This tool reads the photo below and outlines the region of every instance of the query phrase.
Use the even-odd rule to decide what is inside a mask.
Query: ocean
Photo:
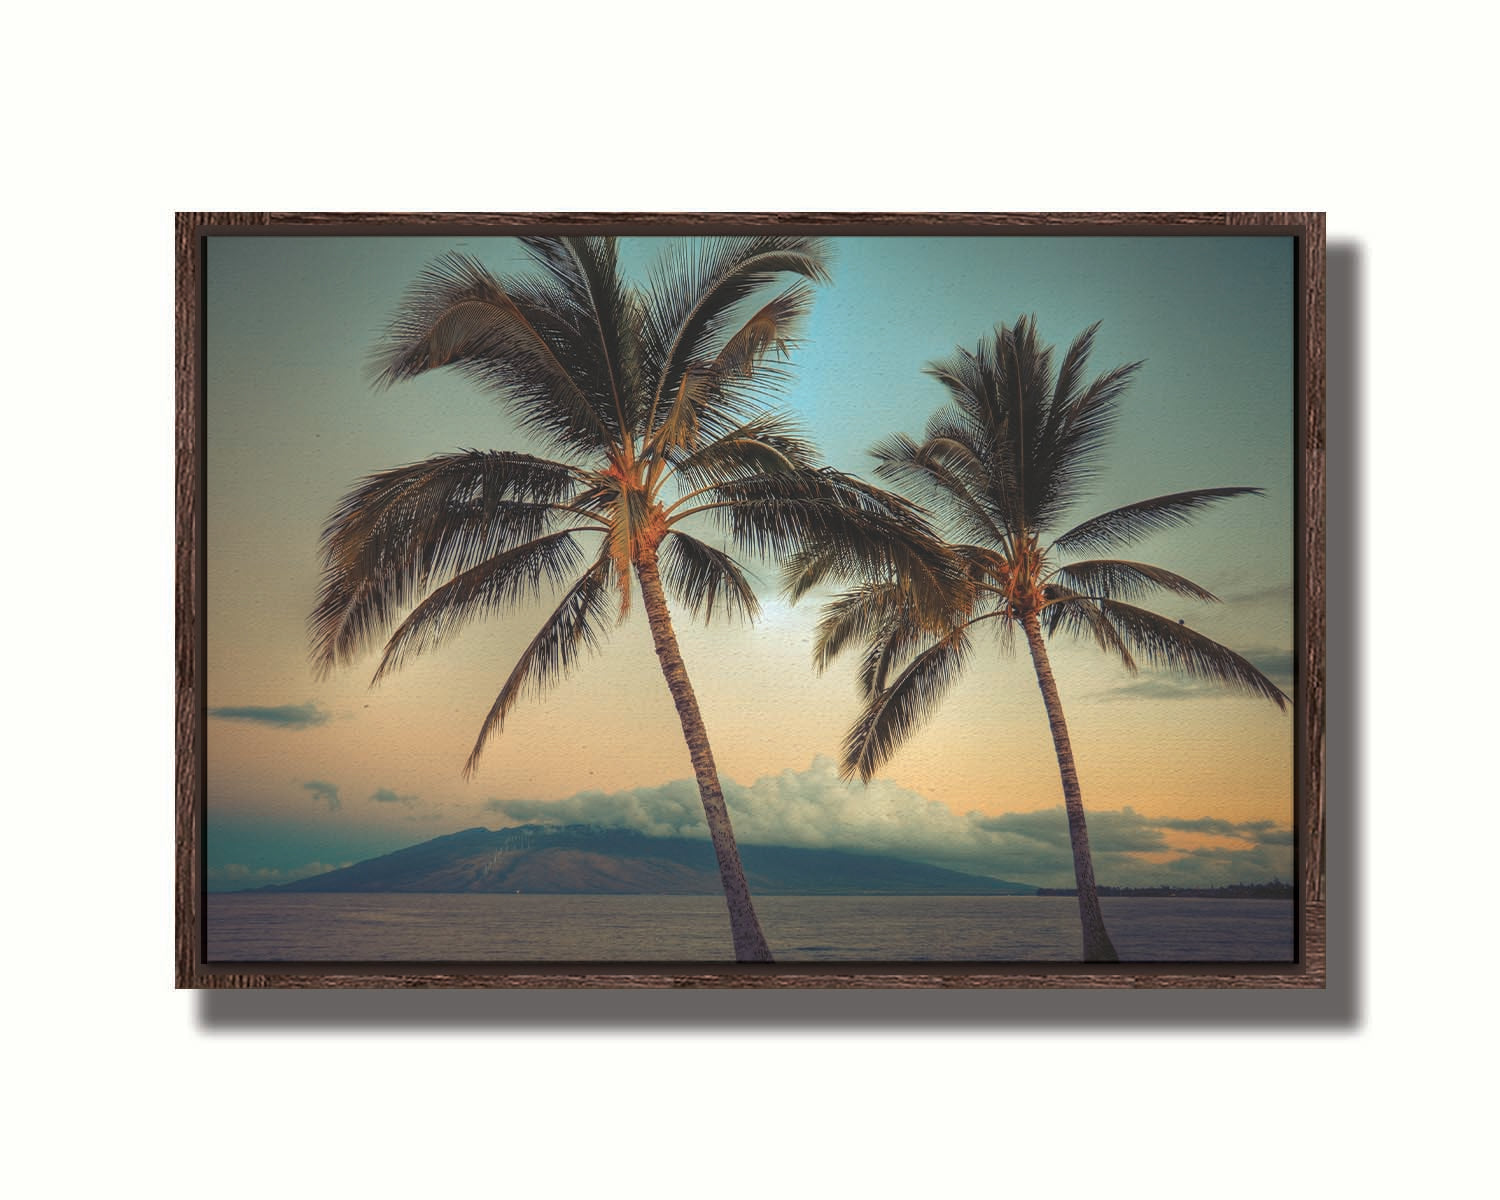
[[[720,962],[733,960],[725,904],[718,896],[476,894],[329,894],[223,893],[206,898],[208,962],[568,962]],[[999,896],[765,896],[755,903],[776,961],[1077,962],[1082,955],[1077,902],[1073,897]],[[1106,923],[1123,962],[1292,962],[1294,955],[1294,906],[1290,900],[1107,897],[1101,900]]]

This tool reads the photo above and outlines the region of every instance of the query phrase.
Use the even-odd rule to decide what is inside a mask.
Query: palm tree
[[[774,558],[810,544],[871,568],[923,573],[890,536],[912,518],[906,502],[823,466],[789,417],[764,406],[786,380],[785,353],[812,299],[810,284],[828,278],[824,244],[799,235],[699,239],[668,252],[643,290],[622,279],[613,237],[530,237],[519,239],[535,271],[502,281],[473,258],[453,252],[428,265],[408,292],[375,356],[376,383],[388,386],[449,365],[501,400],[519,425],[557,458],[510,451],[461,450],[367,476],[344,498],[323,532],[324,571],[311,626],[314,662],[323,673],[350,661],[391,630],[373,681],[444,641],[466,622],[560,591],[560,600],[520,656],[485,717],[463,773],[472,777],[485,746],[523,694],[538,695],[565,675],[630,608],[632,573],[691,758],[726,897],[737,960],[768,961],[772,958],[754,910],[703,720],[674,632],[667,593],[694,617],[756,617],[759,605],[744,568],[726,549],[689,534],[684,522],[715,523],[740,552]],[[785,276],[795,281],[755,308],[757,295]]]
[[[1261,491],[1250,487],[1206,488],[1160,496],[1105,512],[1046,538],[1093,480],[1122,395],[1142,363],[1129,363],[1086,381],[1085,372],[1097,324],[1075,338],[1054,374],[1052,347],[1040,344],[1034,319],[1022,319],[927,369],[949,392],[950,402],[930,419],[923,441],[896,434],[873,448],[878,476],[901,483],[923,499],[953,539],[947,547],[964,581],[938,603],[914,591],[897,575],[877,576],[837,596],[823,611],[813,653],[820,671],[851,645],[863,645],[860,680],[865,702],[843,745],[843,773],[867,780],[936,707],[973,653],[972,631],[988,622],[999,627],[1008,648],[1018,628],[1025,638],[1048,718],[1062,782],[1083,930],[1084,958],[1110,962],[1118,959],[1100,913],[1077,770],[1044,635],[1063,633],[1088,637],[1133,673],[1142,657],[1149,665],[1230,686],[1286,706],[1286,695],[1248,660],[1184,624],[1128,602],[1156,592],[1213,602],[1210,591],[1161,567],[1115,558],[1071,559],[1073,553],[1111,553],[1144,536],[1181,525],[1212,504]],[[789,583],[797,596],[827,576],[827,562],[813,554],[801,554],[789,566]]]

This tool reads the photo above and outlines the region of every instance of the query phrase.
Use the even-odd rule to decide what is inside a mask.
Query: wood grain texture
[[[365,231],[374,226],[401,225],[406,231],[427,234],[481,229],[496,232],[515,229],[566,228],[593,232],[638,231],[649,225],[651,233],[708,233],[730,228],[810,228],[825,233],[960,233],[966,231],[1052,232],[1065,227],[1072,234],[1092,228],[1117,234],[1122,226],[1151,226],[1158,230],[1191,232],[1193,227],[1224,227],[1228,213],[941,213],[937,214],[865,213],[764,213],[742,212],[654,214],[642,213],[570,212],[522,214],[461,213],[344,213],[264,213],[269,223],[287,231],[328,232],[331,226]]]
[[[1299,498],[1298,697],[1298,844],[1301,872],[1298,883],[1307,902],[1303,910],[1302,939],[1317,938],[1320,945],[1327,931],[1320,925],[1312,929],[1313,917],[1323,920],[1326,891],[1325,765],[1326,689],[1326,234],[1324,213],[1230,214],[1231,225],[1292,227],[1300,231],[1297,249],[1298,353],[1297,424]]]
[[[903,963],[772,966],[587,966],[494,966],[421,964],[401,970],[390,964],[319,966],[224,965],[203,968],[192,987],[215,988],[532,988],[555,989],[612,988],[892,989],[1179,989],[1192,988],[1277,989],[1323,987],[1324,959],[1322,941],[1310,947],[1306,963],[1283,966],[1247,966],[1124,965],[1107,969],[1095,964],[960,964],[923,971]]]
[[[773,213],[656,214],[579,212],[538,214],[442,213],[178,213],[176,231],[176,906],[175,980],[180,988],[551,988],[591,988],[1301,989],[1326,987],[1324,766],[1325,690],[1325,221],[1322,213]],[[1131,234],[1286,233],[1297,238],[1299,513],[1298,841],[1301,921],[1298,962],[1286,966],[1088,965],[956,964],[920,972],[905,964],[802,966],[580,966],[285,964],[207,964],[202,957],[204,758],[202,272],[205,234],[401,234],[560,228],[592,232],[704,233],[769,227],[855,234]]]
[[[252,226],[266,224],[266,214],[178,213],[176,221],[176,353],[175,598],[176,760],[175,833],[177,870],[175,901],[176,922],[175,973],[177,987],[199,986],[197,973],[202,954],[202,886],[201,871],[204,794],[203,603],[203,467],[201,366],[203,361],[201,317],[202,249],[199,231],[205,226]]]

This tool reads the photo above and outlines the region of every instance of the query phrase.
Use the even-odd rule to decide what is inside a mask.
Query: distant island
[[[497,830],[470,828],[344,867],[288,883],[237,890],[290,893],[467,893],[707,895],[722,891],[717,866],[708,839],[654,837],[633,830],[592,825],[530,825]],[[1073,888],[1051,888],[948,869],[900,857],[800,847],[742,844],[739,848],[752,891],[761,895],[977,896],[982,895],[1065,897],[1077,895]],[[1232,899],[1294,899],[1295,885],[1277,880],[1210,887],[1172,886],[1134,887],[1100,886],[1100,896]]]
[[[1098,886],[1098,894],[1103,897],[1164,897],[1226,899],[1291,899],[1295,897],[1295,888],[1293,884],[1275,879],[1264,883],[1242,883],[1211,887],[1164,886],[1144,887],[1124,887]],[[1076,896],[1076,889],[1036,888],[1036,894],[1040,896]]]
[[[323,893],[718,894],[722,887],[711,844],[706,840],[652,837],[630,830],[587,825],[529,825],[499,830],[472,828],[359,863],[286,884],[254,889],[259,891]],[[741,845],[740,852],[752,891],[761,895],[1035,895],[1036,886],[970,874],[894,857],[784,846]]]

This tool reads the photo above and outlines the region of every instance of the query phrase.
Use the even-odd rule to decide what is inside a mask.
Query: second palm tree
[[[866,780],[931,713],[972,655],[971,631],[992,622],[1010,639],[1018,628],[1025,639],[1048,720],[1062,784],[1087,961],[1114,961],[1118,958],[1100,910],[1079,780],[1070,737],[1043,636],[1061,632],[1088,637],[1134,672],[1139,656],[1152,666],[1219,683],[1286,705],[1286,695],[1248,660],[1191,628],[1128,602],[1155,591],[1212,602],[1209,590],[1161,567],[1111,557],[1064,561],[1069,554],[1107,552],[1188,521],[1210,504],[1259,491],[1250,487],[1217,487],[1163,495],[1105,512],[1044,541],[1044,535],[1087,488],[1115,418],[1118,400],[1142,364],[1130,363],[1086,381],[1086,367],[1097,325],[1076,337],[1054,373],[1052,348],[1039,342],[1034,321],[1024,318],[927,369],[948,391],[951,402],[930,419],[922,441],[896,434],[873,449],[878,475],[910,487],[947,528],[955,587],[935,602],[930,586],[915,590],[899,574],[875,577],[835,598],[824,611],[814,649],[821,669],[852,645],[864,646],[860,677],[865,703],[844,744],[843,771]],[[788,571],[795,595],[826,578],[837,555],[802,554]]]

